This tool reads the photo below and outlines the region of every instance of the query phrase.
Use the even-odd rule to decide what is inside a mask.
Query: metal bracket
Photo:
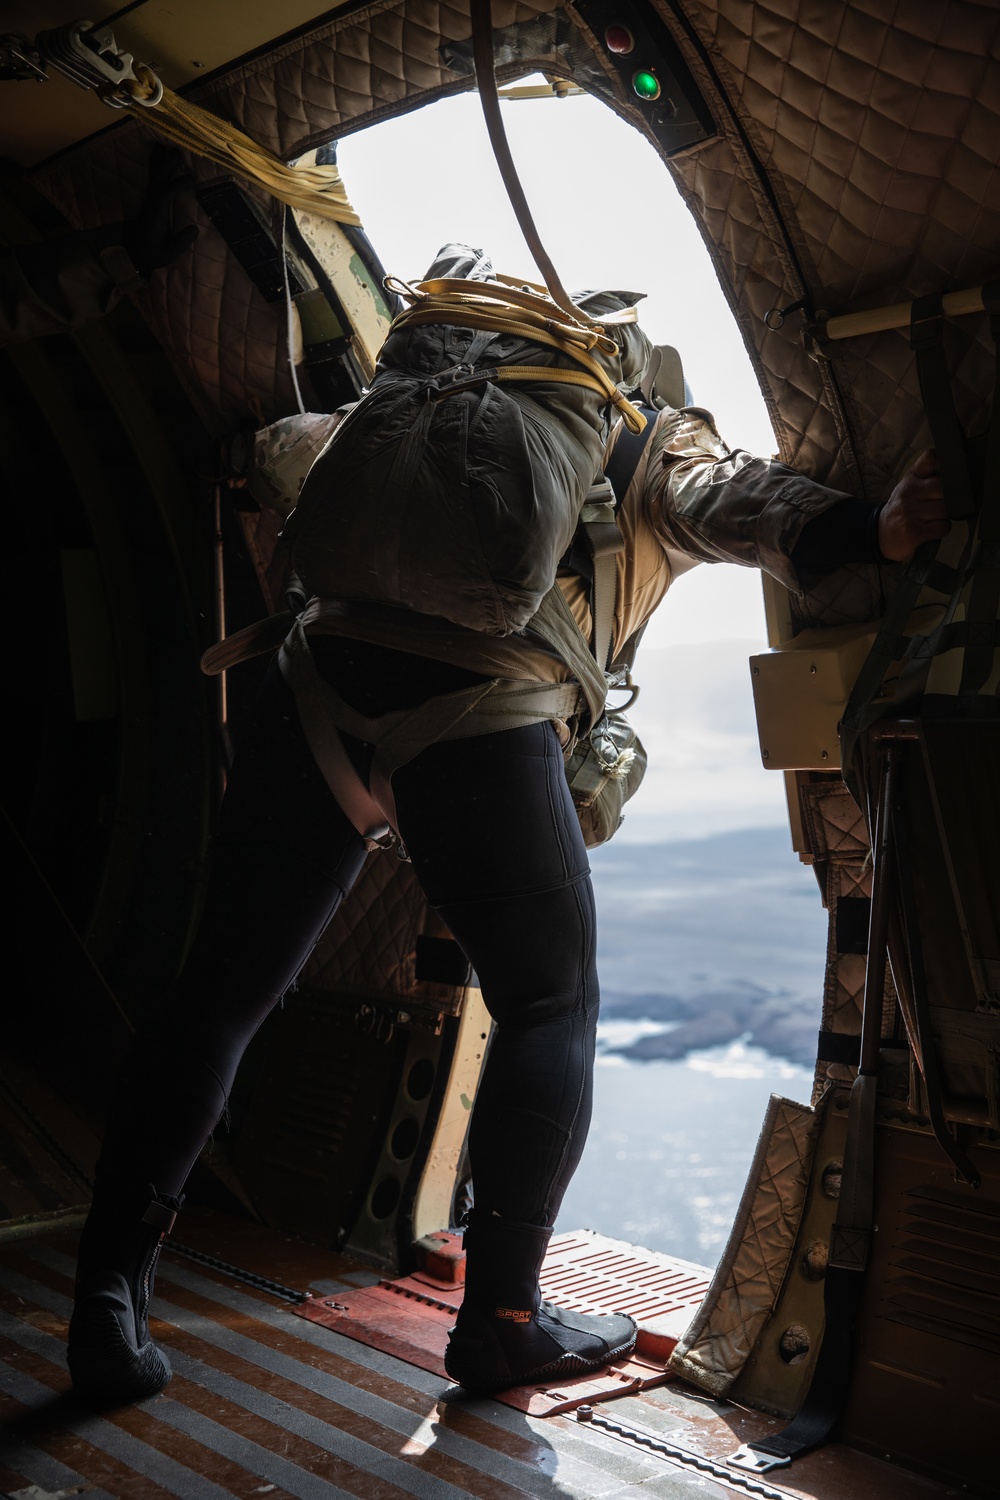
[[[732,1455],[725,1460],[727,1465],[750,1473],[765,1473],[777,1468],[791,1466],[791,1457],[771,1455],[757,1451],[750,1445],[745,1443]]]
[[[48,81],[44,61],[40,54],[21,33],[9,33],[0,36],[0,81],[30,81],[43,82]]]
[[[40,32],[35,39],[35,46],[42,59],[50,63],[83,89],[99,89],[103,102],[114,108],[122,108],[137,102],[147,107],[153,107],[162,100],[163,84],[157,79],[158,87],[150,98],[134,100],[128,95],[115,93],[124,81],[136,80],[133,55],[118,48],[111,27],[84,20],[78,20],[63,26]]]
[[[41,55],[82,88],[91,89],[107,83],[119,84],[126,79],[135,79],[132,54],[120,51],[116,45],[112,28],[79,19],[63,26],[40,32],[36,37],[35,45]]]

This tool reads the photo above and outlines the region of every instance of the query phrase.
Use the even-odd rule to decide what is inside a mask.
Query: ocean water
[[[813,1071],[775,1058],[740,1041],[678,1060],[635,1061],[611,1053],[618,1022],[601,1029],[595,1079],[594,1117],[584,1157],[564,1200],[557,1229],[587,1228],[708,1266],[714,1266],[726,1243],[739,1203],[769,1097],[774,1093],[808,1103]]]
[[[709,1266],[715,1264],[728,1239],[771,1093],[809,1102],[822,992],[827,923],[815,877],[790,851],[787,831],[766,828],[671,844],[606,846],[592,857],[598,906],[602,1003],[592,1127],[583,1159],[564,1201],[557,1229],[588,1228]]]

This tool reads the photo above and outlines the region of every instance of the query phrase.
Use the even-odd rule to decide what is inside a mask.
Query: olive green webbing
[[[330,789],[363,837],[371,838],[371,817],[362,812],[363,828],[353,814],[360,802],[339,754],[330,755],[329,743],[341,730],[376,747],[371,770],[369,800],[394,828],[396,821],[391,775],[429,746],[450,739],[476,737],[554,719],[568,721],[580,711],[580,688],[576,682],[556,684],[535,681],[496,679],[449,694],[437,696],[414,709],[398,710],[371,719],[352,708],[316,669],[305,628],[297,620],[278,655],[281,669],[295,696],[307,742]],[[364,788],[355,772],[352,779]]]
[[[477,737],[544,721],[575,722],[578,731],[595,726],[605,709],[608,687],[604,666],[610,651],[615,591],[615,556],[620,547],[608,533],[609,525],[618,535],[612,504],[605,499],[605,483],[599,483],[588,498],[583,524],[595,557],[592,642],[587,642],[558,583],[548,591],[531,622],[531,630],[556,651],[577,680],[558,684],[524,679],[494,679],[454,693],[434,697],[417,707],[370,718],[353,709],[316,669],[304,620],[296,620],[284,641],[278,662],[294,694],[308,744],[329,788],[370,848],[384,843],[383,821],[395,829],[396,817],[391,784],[392,773],[431,745],[450,739]],[[349,761],[340,738],[341,730],[376,747],[370,774],[370,788],[366,788]]]

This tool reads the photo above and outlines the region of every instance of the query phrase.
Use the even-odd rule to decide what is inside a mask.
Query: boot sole
[[[136,1350],[130,1347],[114,1314],[105,1308],[88,1315],[85,1310],[74,1317],[67,1357],[75,1395],[81,1400],[98,1405],[124,1404],[148,1398],[160,1392],[172,1378],[172,1370],[164,1353],[151,1341]]]
[[[445,1356],[445,1370],[452,1380],[473,1394],[480,1395],[492,1394],[519,1386],[548,1383],[552,1379],[571,1378],[601,1370],[630,1354],[635,1349],[636,1335],[599,1358],[587,1358],[578,1354],[568,1353],[544,1366],[518,1373],[513,1372],[501,1378],[481,1378],[472,1373],[461,1373],[461,1344],[465,1340],[456,1340],[454,1334]]]

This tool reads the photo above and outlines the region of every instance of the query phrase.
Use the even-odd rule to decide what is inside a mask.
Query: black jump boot
[[[161,1391],[173,1374],[166,1356],[149,1338],[148,1315],[156,1264],[163,1243],[171,1230],[183,1199],[158,1195],[153,1187],[130,1199],[99,1186],[80,1241],[74,1311],[69,1326],[67,1358],[75,1395],[89,1404],[106,1407],[141,1400]]]
[[[450,1378],[473,1393],[486,1394],[519,1385],[544,1383],[596,1371],[632,1352],[636,1337],[636,1324],[627,1314],[576,1314],[541,1300],[538,1279],[552,1229],[473,1213],[464,1239],[467,1252],[465,1294],[445,1356],[445,1368]]]

